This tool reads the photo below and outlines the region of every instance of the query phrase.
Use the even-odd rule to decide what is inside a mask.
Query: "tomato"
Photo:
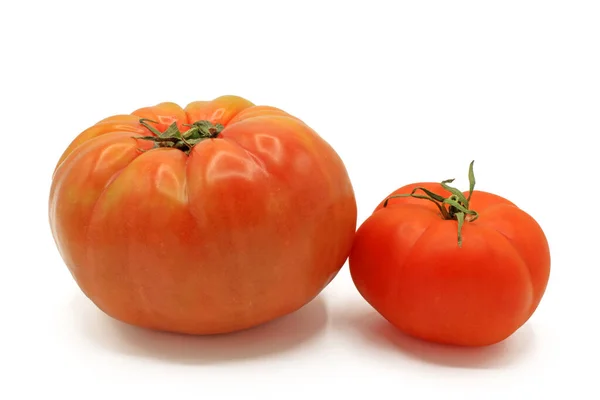
[[[509,337],[530,318],[540,303],[548,282],[550,270],[550,254],[547,239],[539,224],[527,213],[508,200],[496,194],[474,190],[473,162],[469,174],[471,184],[469,192],[461,192],[448,185],[452,180],[439,183],[426,182],[409,184],[394,191],[379,204],[374,211],[358,228],[349,259],[350,272],[354,283],[362,297],[380,314],[401,332],[428,341],[446,344],[468,346],[482,346],[497,343]]]
[[[326,141],[301,120],[277,108],[257,105],[237,96],[223,96],[210,101],[197,101],[183,108],[173,103],[164,103],[104,119],[78,135],[61,156],[54,173],[49,196],[49,220],[57,248],[80,289],[103,312],[125,323],[151,329],[191,334],[210,334],[230,332],[253,327],[297,310],[317,296],[339,271],[348,257],[356,227],[357,210],[353,189],[343,161]]]

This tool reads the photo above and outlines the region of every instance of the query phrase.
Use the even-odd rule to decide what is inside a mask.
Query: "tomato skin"
[[[467,346],[482,346],[494,344],[509,337],[530,318],[540,303],[548,282],[550,270],[550,256],[548,242],[540,226],[531,216],[506,199],[491,193],[474,190],[469,207],[479,213],[478,219],[463,225],[461,247],[457,242],[457,220],[443,220],[435,204],[426,200],[409,197],[392,198],[385,208],[382,201],[358,229],[349,259],[350,272],[354,283],[362,296],[371,306],[394,326],[404,333],[431,342]],[[448,198],[450,194],[437,183],[426,182],[408,185],[395,191],[391,195],[410,193],[414,187],[423,187]]]
[[[326,142],[303,122],[276,108],[255,106],[244,98],[224,96],[212,101],[196,102],[183,109],[169,102],[137,110],[134,115],[109,118],[82,133],[83,138],[76,138],[60,160],[55,172],[50,193],[49,214],[52,232],[61,255],[81,290],[105,313],[126,323],[152,329],[192,334],[211,334],[231,332],[252,327],[295,311],[317,296],[339,271],[347,259],[356,227],[356,201],[351,183],[342,160]],[[175,148],[152,148],[153,143],[131,137],[150,135],[139,123],[140,117],[156,121],[155,127],[162,131],[173,121],[182,126],[203,118],[226,126],[218,137],[200,142],[187,154]],[[116,122],[128,126],[113,127]]]

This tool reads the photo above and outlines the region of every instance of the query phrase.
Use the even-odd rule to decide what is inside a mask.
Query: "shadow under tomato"
[[[307,344],[323,332],[328,320],[327,310],[323,297],[319,296],[296,312],[253,328],[223,335],[200,336],[183,335],[149,330],[128,325],[109,317],[97,308],[85,297],[78,295],[73,303],[73,310],[76,323],[87,339],[91,340],[94,345],[119,353],[139,357],[159,359],[169,362],[188,364],[210,364],[264,357],[291,350]]]
[[[481,347],[466,347],[437,344],[418,339],[402,333],[376,312],[369,309],[340,316],[337,322],[333,320],[334,324],[342,324],[345,330],[354,330],[364,342],[386,352],[386,354],[393,353],[427,363],[457,368],[501,368],[512,365],[526,358],[533,350],[535,344],[533,331],[530,324],[526,324],[509,338],[497,344]]]

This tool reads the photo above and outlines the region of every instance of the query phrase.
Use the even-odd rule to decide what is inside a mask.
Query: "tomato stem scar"
[[[195,145],[204,140],[216,138],[225,127],[220,124],[214,124],[206,120],[201,120],[197,121],[192,124],[181,124],[189,129],[182,133],[177,125],[177,122],[173,122],[164,132],[161,132],[149,123],[158,123],[149,119],[142,118],[138,122],[153,134],[150,136],[136,137],[136,139],[146,140],[154,142],[154,148],[163,147],[168,147],[178,149],[189,155],[190,152]]]
[[[477,212],[469,208],[469,204],[476,183],[473,168],[474,160],[469,165],[469,193],[468,198],[459,190],[447,184],[454,182],[454,178],[445,180],[440,183],[443,188],[451,193],[451,196],[446,198],[427,189],[422,187],[415,187],[410,194],[397,194],[387,197],[382,206],[387,207],[389,200],[393,198],[410,197],[431,201],[437,206],[443,219],[448,220],[456,220],[458,223],[458,246],[462,247],[462,228],[465,222],[471,222],[476,220],[479,216]],[[416,194],[420,191],[426,194]]]

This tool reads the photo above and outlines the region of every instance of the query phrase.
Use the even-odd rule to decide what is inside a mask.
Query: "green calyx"
[[[182,133],[179,129],[175,121],[162,133],[150,124],[157,122],[147,119],[140,119],[141,124],[156,136],[148,136],[138,137],[136,138],[155,142],[155,148],[160,147],[168,147],[178,149],[188,154],[195,145],[204,140],[218,137],[218,136],[225,127],[220,124],[212,124],[211,122],[204,120],[197,121],[192,124],[182,124],[190,129]]]
[[[383,207],[387,207],[389,200],[393,198],[410,197],[431,201],[438,207],[441,217],[445,220],[456,220],[458,223],[458,246],[462,247],[462,228],[465,222],[470,222],[475,221],[478,217],[478,213],[468,207],[475,185],[475,178],[473,170],[474,160],[469,165],[469,181],[470,185],[468,198],[461,191],[448,185],[454,181],[454,179],[443,180],[441,183],[442,188],[450,192],[452,195],[446,198],[427,189],[422,187],[415,187],[410,194],[398,194],[389,196],[383,203]],[[418,194],[419,190],[425,194]]]

